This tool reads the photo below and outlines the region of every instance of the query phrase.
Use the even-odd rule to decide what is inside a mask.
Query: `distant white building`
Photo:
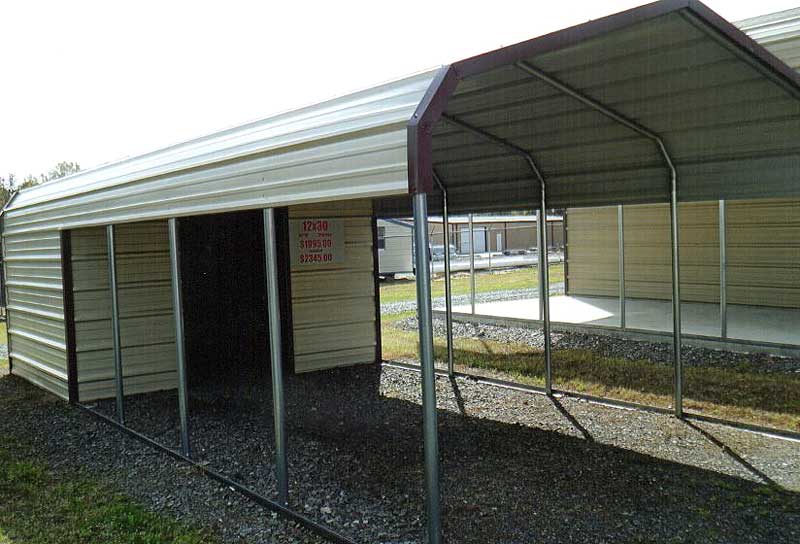
[[[396,274],[413,273],[414,269],[412,260],[413,256],[413,235],[413,223],[408,221],[392,219],[378,219],[377,224],[377,242],[379,266],[379,275],[386,277],[390,277]]]

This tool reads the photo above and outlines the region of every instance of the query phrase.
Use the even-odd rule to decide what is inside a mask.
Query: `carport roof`
[[[387,197],[379,209],[391,214],[408,214],[408,192],[435,192],[431,177],[434,168],[449,190],[451,212],[533,209],[539,205],[539,183],[529,164],[537,165],[548,186],[548,208],[668,201],[670,180],[668,168],[656,142],[642,134],[656,134],[676,166],[680,201],[800,196],[800,79],[797,73],[701,3],[688,0],[664,0],[461,61],[432,72],[427,72],[92,170],[21,192],[7,208],[3,234],[39,231],[358,197]],[[582,98],[563,93],[566,87]]]
[[[409,124],[409,191],[435,192],[430,173],[435,170],[447,188],[451,210],[475,210],[533,208],[539,203],[539,183],[524,154],[534,160],[548,186],[548,207],[558,207],[668,201],[670,186],[669,170],[656,141],[643,135],[649,132],[661,139],[677,170],[678,199],[684,201],[762,197],[783,197],[800,195],[800,78],[798,74],[731,24],[697,1],[664,0],[457,62],[441,69]]]

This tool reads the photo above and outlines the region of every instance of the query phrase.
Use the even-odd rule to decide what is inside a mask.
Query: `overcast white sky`
[[[40,174],[62,160],[78,161],[83,169],[344,93],[643,4],[643,0],[451,1],[424,0],[306,2],[299,0],[244,2],[231,0],[182,2],[165,0],[44,2],[33,0],[0,2],[0,175]],[[707,0],[707,5],[731,21],[798,6],[800,0]]]

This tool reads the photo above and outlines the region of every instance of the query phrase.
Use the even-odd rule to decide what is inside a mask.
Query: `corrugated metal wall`
[[[126,395],[176,387],[176,354],[172,305],[167,222],[161,221],[116,226],[116,244],[124,386]],[[111,329],[111,304],[108,273],[108,258],[105,228],[99,227],[72,230],[72,269],[79,390],[80,400],[85,401],[114,396],[114,368]]]
[[[5,237],[3,245],[9,302],[8,308],[10,356],[13,364],[13,373],[63,398],[68,398],[67,381],[67,365],[62,281],[60,233],[52,229],[33,233],[21,233]]]
[[[776,200],[732,201],[727,203],[728,303],[800,308],[800,200]],[[569,295],[618,296],[617,208],[571,208],[568,212]],[[669,216],[667,205],[624,206],[624,225],[626,296],[633,298],[670,299],[671,289]],[[719,219],[718,202],[708,203],[686,203],[679,206],[682,300],[717,303],[719,299]]]
[[[752,38],[795,70],[800,70],[800,7],[740,21],[737,25]]]
[[[372,202],[368,200],[356,200],[345,202],[289,207],[289,219],[342,217],[345,222],[345,262],[341,264],[298,266],[291,267],[291,282],[293,314],[295,371],[304,372],[326,368],[374,362],[376,358],[376,327],[372,230]]]
[[[733,303],[800,308],[800,200],[768,200],[764,201],[740,201],[727,203],[728,279],[728,300]]]
[[[617,207],[602,207],[600,208],[583,208],[567,210],[566,219],[567,224],[568,294],[575,295],[587,295],[616,296],[618,292],[618,262]]]

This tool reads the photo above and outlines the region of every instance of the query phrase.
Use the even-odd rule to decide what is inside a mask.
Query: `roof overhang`
[[[539,205],[539,182],[534,170],[537,166],[548,187],[547,207],[587,206],[668,201],[670,184],[667,156],[676,166],[680,201],[800,196],[800,78],[796,72],[701,3],[687,0],[664,0],[454,63],[439,70],[408,125],[409,192],[435,192],[432,176],[434,169],[447,188],[451,211],[468,211],[534,208]]]

